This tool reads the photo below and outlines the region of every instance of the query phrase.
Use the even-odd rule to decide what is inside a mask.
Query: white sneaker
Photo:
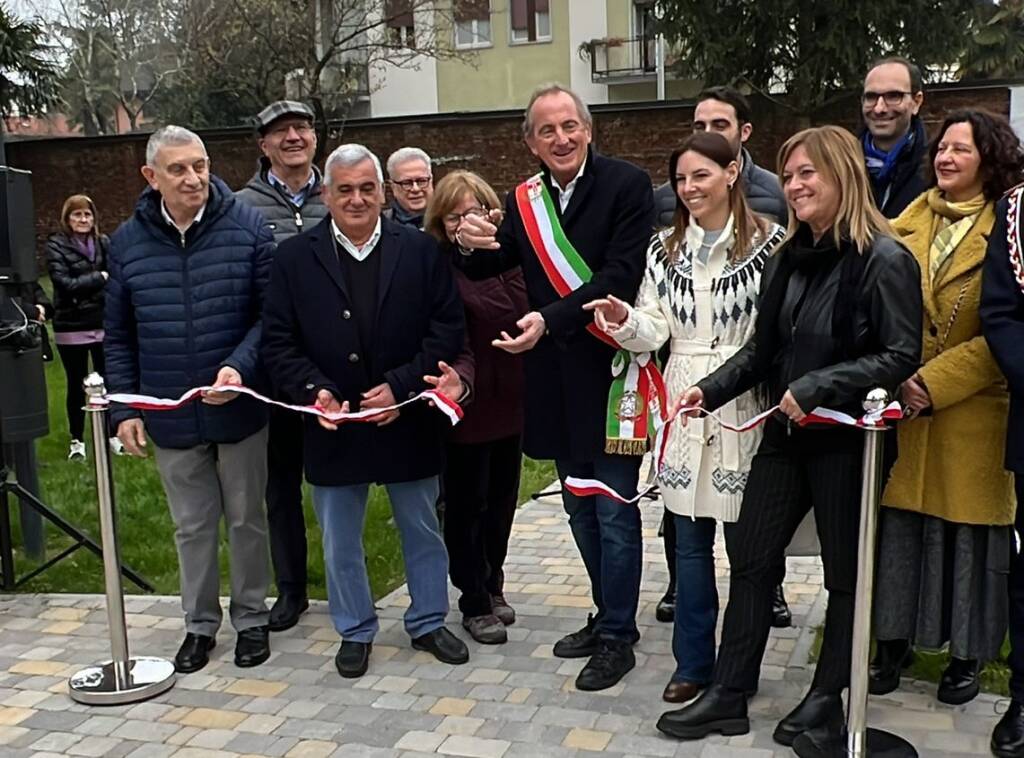
[[[84,442],[76,439],[72,439],[70,445],[68,457],[68,460],[85,460],[86,456],[86,448]]]
[[[124,455],[124,446],[118,437],[115,436],[108,439],[109,447],[112,453],[116,456],[120,456]]]

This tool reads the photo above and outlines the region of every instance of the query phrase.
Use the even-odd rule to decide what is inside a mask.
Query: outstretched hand
[[[611,333],[618,329],[625,321],[629,312],[627,304],[613,295],[609,294],[604,298],[597,299],[587,303],[582,306],[584,310],[593,311],[595,323],[599,329],[606,333]]]
[[[546,327],[543,316],[537,310],[528,313],[518,320],[516,326],[523,331],[520,335],[513,337],[506,331],[501,331],[501,338],[492,341],[492,345],[513,354],[526,352],[533,348],[545,333]]]
[[[440,372],[440,376],[435,376],[427,375],[423,377],[424,381],[445,396],[450,399],[457,402],[461,399],[465,391],[463,381],[457,372],[449,365],[443,361],[439,361],[438,366]],[[432,400],[429,405],[433,406]]]

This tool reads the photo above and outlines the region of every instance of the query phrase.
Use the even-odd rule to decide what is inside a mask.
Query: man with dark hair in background
[[[921,72],[917,66],[903,57],[887,57],[873,63],[865,77],[862,96],[862,112],[865,128],[861,135],[866,164],[872,182],[876,203],[886,217],[895,219],[926,187],[926,180],[922,171],[928,147],[928,139],[918,114],[924,99]]]

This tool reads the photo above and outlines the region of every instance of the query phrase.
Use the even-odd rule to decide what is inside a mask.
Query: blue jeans
[[[573,535],[591,581],[593,598],[598,611],[595,617],[595,631],[601,638],[635,643],[640,637],[636,624],[642,561],[642,538],[640,513],[637,504],[625,505],[602,496],[578,497],[563,489],[563,501]],[[585,463],[560,460],[555,461],[559,477],[563,481],[569,476],[599,479],[627,498],[636,494],[641,457],[603,454],[594,461]]]
[[[673,635],[673,652],[677,665],[672,680],[703,684],[710,682],[715,662],[715,634],[719,605],[715,573],[713,549],[717,522],[711,518],[696,518],[671,514],[676,527],[676,542],[675,555],[677,578],[675,616]]]
[[[341,486],[313,486],[313,498],[315,511],[322,530],[329,607],[334,627],[344,640],[367,643],[372,641],[379,628],[366,568],[362,540],[369,484]],[[440,532],[435,509],[438,493],[437,476],[419,480],[385,485],[400,536],[411,603],[404,616],[405,629],[413,639],[443,627],[448,610],[447,555]]]

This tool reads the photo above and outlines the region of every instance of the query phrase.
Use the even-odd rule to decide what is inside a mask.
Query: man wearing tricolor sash
[[[524,135],[527,146],[543,165],[541,172],[519,185],[506,201],[504,220],[467,216],[456,237],[465,254],[459,263],[470,278],[484,278],[521,264],[531,309],[517,324],[522,333],[495,335],[495,348],[525,354],[526,388],[525,453],[536,459],[554,459],[561,481],[570,476],[602,480],[627,497],[636,492],[640,460],[657,406],[645,400],[658,378],[652,360],[619,352],[616,343],[588,329],[593,322],[581,305],[609,293],[632,302],[642,278],[646,247],[655,216],[650,178],[635,165],[603,156],[591,148],[592,122],[588,108],[576,94],[558,85],[546,85],[535,91],[525,112]],[[636,505],[624,505],[601,495],[579,497],[564,491],[563,498],[573,534],[589,574],[597,612],[580,631],[568,635],[553,646],[556,657],[591,657],[575,683],[580,690],[599,690],[612,686],[635,665],[632,646],[639,637],[636,624],[642,554],[640,514]]]
[[[983,265],[980,310],[983,332],[993,356],[1006,377],[1010,394],[1009,422],[1007,428],[1005,467],[1015,473],[1017,504],[1015,526],[1017,545],[1010,567],[1009,582],[1010,692],[1013,701],[991,735],[992,753],[1003,758],[1024,756],[1024,557],[1020,550],[1020,539],[1024,531],[1024,510],[1020,507],[1024,494],[1024,248],[1021,231],[1024,184],[1012,190],[996,207],[996,220],[989,238],[986,257]]]

